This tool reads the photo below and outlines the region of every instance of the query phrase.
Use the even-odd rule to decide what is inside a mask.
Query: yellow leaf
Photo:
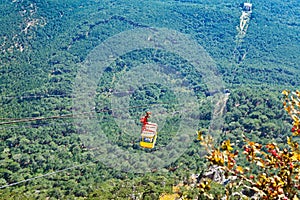
[[[222,145],[222,149],[225,150],[231,151],[234,149],[231,147],[232,143],[231,145],[230,140],[225,140],[227,141],[224,141]]]
[[[180,197],[178,194],[164,194],[160,196],[159,199],[160,200],[172,200],[176,199]]]
[[[261,185],[262,187],[262,184],[259,180],[258,182],[257,180],[256,185],[260,187]],[[253,190],[255,188],[254,186]]]
[[[290,146],[292,143],[292,142],[290,137],[287,137],[287,142]]]
[[[173,188],[172,189],[174,193],[176,193],[180,192],[180,188],[177,186],[173,186]]]
[[[283,90],[282,93],[283,95],[288,96],[289,95],[289,91],[285,90]]]
[[[295,115],[290,116],[292,117],[292,118],[295,122],[299,122],[299,118]]]
[[[251,141],[247,143],[251,146],[251,147],[255,145],[255,143]]]
[[[243,173],[244,172],[242,167],[241,166],[237,166],[236,171],[240,173]]]
[[[261,167],[264,168],[265,166],[263,162],[259,161],[258,160],[256,164]]]
[[[203,139],[203,135],[202,131],[197,131],[197,136],[198,134],[197,140],[202,141]]]
[[[294,153],[293,157],[292,155],[292,160],[295,161],[300,161],[300,154],[295,152]]]
[[[291,112],[291,107],[290,106],[286,106],[284,109],[289,113]]]

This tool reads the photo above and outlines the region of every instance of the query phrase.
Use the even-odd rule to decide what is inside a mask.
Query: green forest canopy
[[[141,27],[162,27],[188,34],[198,42],[213,58],[230,92],[226,107],[225,121],[223,131],[229,139],[238,140],[243,132],[253,140],[274,140],[280,143],[285,141],[287,131],[290,127],[290,122],[283,110],[280,99],[280,91],[285,88],[290,89],[299,85],[299,79],[295,77],[299,72],[299,58],[297,54],[299,50],[299,1],[284,2],[275,0],[253,2],[254,8],[247,34],[242,43],[236,44],[237,27],[241,11],[240,2],[232,1],[145,1],[75,1],[6,1],[0,3],[1,16],[0,43],[1,54],[0,65],[1,79],[0,83],[1,145],[0,176],[1,187],[75,166],[75,168],[1,189],[0,195],[2,199],[27,197],[33,199],[41,199],[49,196],[53,198],[95,197],[112,198],[128,198],[128,188],[136,188],[131,194],[143,193],[145,198],[157,198],[159,194],[169,191],[172,185],[194,173],[200,173],[205,163],[203,156],[196,143],[192,143],[185,153],[175,162],[165,166],[165,170],[177,168],[175,172],[165,172],[149,173],[141,175],[116,171],[97,161],[92,152],[81,141],[74,126],[72,118],[65,118],[38,120],[28,122],[1,124],[24,118],[72,115],[72,103],[73,83],[80,65],[94,48],[106,39],[123,31]],[[152,84],[151,94],[134,93],[136,99],[130,102],[139,106],[139,98],[145,98],[150,102],[150,97],[155,101],[165,102],[174,98],[170,92],[160,97],[161,88]],[[207,130],[211,114],[211,104],[204,104],[198,109],[199,128]],[[126,136],[119,138],[119,134],[108,134],[113,142],[126,149],[139,147],[130,143],[132,139]],[[242,56],[246,51],[246,56],[242,63],[238,63],[232,58],[235,47]],[[199,80],[198,98],[205,98],[205,85]],[[119,132],[109,121],[104,125],[109,133]],[[176,132],[173,121],[163,132],[168,133]],[[165,144],[169,137],[167,134],[159,138],[158,143]],[[142,114],[143,110],[130,110],[137,119]],[[175,103],[169,109],[177,109]],[[120,63],[116,63],[115,67],[121,67]],[[106,80],[111,80],[109,72]]]

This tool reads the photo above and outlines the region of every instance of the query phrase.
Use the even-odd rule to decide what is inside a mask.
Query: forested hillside
[[[108,39],[123,32],[141,28],[161,28],[177,31],[184,34],[204,48],[213,61],[218,75],[224,82],[224,91],[219,92],[229,95],[225,107],[222,126],[216,133],[220,140],[242,141],[242,135],[266,145],[270,140],[285,145],[287,135],[292,126],[292,121],[284,111],[281,100],[282,89],[296,89],[300,83],[299,77],[300,21],[300,1],[253,1],[253,10],[246,35],[242,38],[238,37],[238,27],[242,8],[242,2],[231,0],[227,1],[173,0],[160,1],[110,0],[67,0],[63,1],[49,0],[5,0],[0,3],[0,132],[0,199],[93,199],[157,199],[164,193],[172,193],[172,187],[183,181],[187,181],[192,174],[200,174],[207,165],[204,152],[197,140],[197,130],[208,133],[213,114],[213,104],[218,96],[205,84],[205,76],[184,58],[172,52],[148,48],[131,51],[117,58],[109,57],[111,61],[99,78],[94,96],[93,109],[78,114],[74,105],[78,75],[96,47]],[[195,102],[200,107],[185,106],[196,112],[190,117],[196,120],[198,126],[190,135],[194,138],[187,144],[187,148],[175,161],[142,173],[116,169],[118,159],[111,158],[110,164],[102,162],[100,158],[107,155],[90,144],[99,143],[91,138],[83,139],[91,127],[86,128],[79,123],[96,120],[111,144],[122,150],[133,154],[124,156],[124,160],[137,159],[140,154],[150,155],[163,149],[181,131],[182,111],[183,104],[176,97],[176,92],[161,84],[151,83],[140,84],[134,91],[130,91],[128,107],[121,108],[120,113],[128,111],[132,124],[122,127],[113,110],[113,97],[124,97],[124,93],[112,93],[117,91],[124,74],[138,66],[153,66],[165,66],[167,73],[183,75],[167,81],[191,89]],[[128,133],[131,127],[140,127],[139,119],[145,111],[153,109],[153,121],[159,123],[161,118],[165,119],[157,141],[157,148],[153,151],[140,148],[138,144],[140,129],[135,133]],[[215,184],[214,195],[224,195],[224,186]],[[130,80],[138,85],[138,76]],[[190,198],[194,195],[190,190]],[[150,36],[147,41],[153,41]],[[141,159],[139,164],[143,166]]]

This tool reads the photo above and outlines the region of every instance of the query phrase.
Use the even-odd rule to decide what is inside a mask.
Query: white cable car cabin
[[[155,145],[157,137],[157,129],[158,125],[155,123],[148,122],[142,127],[141,134],[140,146],[144,148],[148,148],[151,149],[155,147]]]
[[[252,4],[250,3],[244,3],[243,8],[243,12],[252,13]]]

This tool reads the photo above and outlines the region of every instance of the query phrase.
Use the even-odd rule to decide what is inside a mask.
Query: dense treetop
[[[281,1],[277,0],[252,2],[254,6],[247,32],[244,38],[239,38],[237,28],[240,19],[242,2],[228,1],[169,0],[165,1],[105,0],[74,0],[70,1],[40,0],[5,0],[0,3],[0,119],[0,199],[26,198],[33,199],[44,199],[48,197],[55,199],[89,198],[111,199],[115,198],[127,199],[131,198],[156,199],[163,194],[171,194],[173,186],[189,179],[192,174],[199,174],[206,166],[205,152],[199,146],[195,129],[195,140],[177,160],[162,169],[154,169],[144,174],[138,174],[119,171],[107,166],[96,158],[97,151],[83,143],[75,126],[73,112],[74,80],[90,52],[107,39],[123,31],[146,27],[154,27],[165,28],[186,34],[204,48],[214,61],[227,89],[230,93],[226,102],[226,110],[219,139],[229,139],[242,149],[243,134],[252,141],[259,141],[266,145],[271,140],[284,147],[287,141],[286,137],[291,127],[292,121],[283,110],[280,93],[284,89],[295,89],[299,84],[299,63],[300,1]],[[114,86],[114,82],[134,66],[146,63],[168,66],[179,73],[185,74],[200,106],[196,108],[194,117],[199,121],[199,130],[207,133],[210,125],[214,95],[210,95],[203,80],[202,74],[198,74],[189,62],[169,52],[157,51],[153,49],[142,49],[122,56],[107,66],[104,75],[99,80],[94,110],[96,119],[100,121],[106,135],[112,143],[129,152],[144,152],[138,145],[139,131],[134,139],[114,123],[114,113],[103,110],[111,111],[111,98],[108,94]],[[143,84],[130,96],[129,111],[135,125],[139,125],[139,118],[145,110],[159,104],[168,118],[157,141],[158,147],[163,148],[179,129],[180,116],[177,111],[182,107],[171,90],[162,85],[156,84]],[[215,195],[224,194],[224,187],[215,184]]]

